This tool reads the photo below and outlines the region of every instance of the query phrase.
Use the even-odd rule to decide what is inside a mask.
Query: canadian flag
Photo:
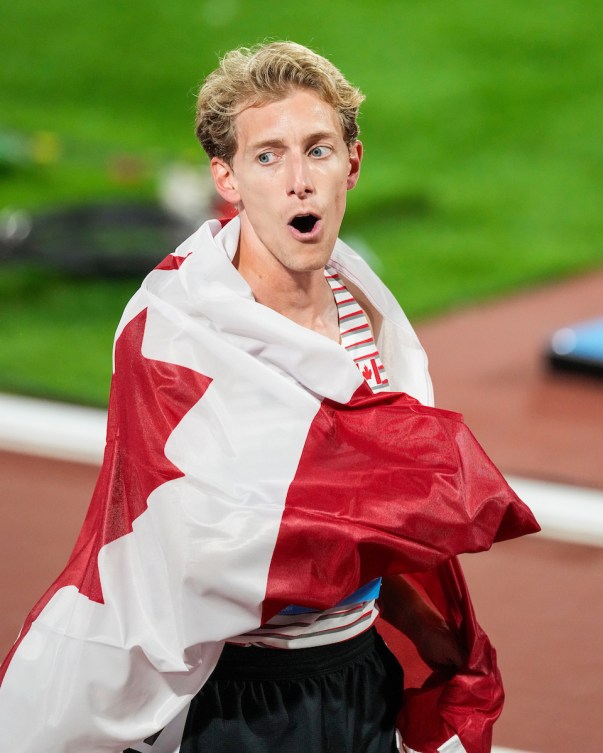
[[[253,630],[290,603],[326,609],[378,575],[406,573],[462,635],[470,653],[466,667],[452,677],[432,675],[418,688],[409,688],[400,721],[405,745],[425,753],[452,749],[476,753],[488,752],[492,725],[502,706],[502,691],[493,650],[475,620],[455,554],[488,549],[493,542],[539,529],[530,512],[510,489],[457,414],[425,406],[431,395],[424,354],[397,303],[357,255],[339,241],[331,261],[348,283],[362,290],[380,320],[379,346],[396,392],[373,395],[347,353],[340,346],[256,303],[249,289],[230,262],[238,231],[236,218],[222,234],[218,222],[210,221],[151,273],[126,309],[116,336],[105,458],[86,520],[66,569],[32,611],[2,669],[0,692],[0,751],[7,753],[83,753],[134,751],[177,751],[188,705],[214,668],[226,639]],[[409,654],[409,669],[419,659]]]

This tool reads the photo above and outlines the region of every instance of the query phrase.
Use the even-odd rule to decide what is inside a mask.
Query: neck
[[[324,335],[337,342],[340,340],[337,308],[329,285],[324,275],[324,266],[318,269],[299,271],[289,269],[272,256],[260,255],[251,251],[240,241],[238,250],[233,262],[252,290],[256,301],[272,309],[300,325]]]

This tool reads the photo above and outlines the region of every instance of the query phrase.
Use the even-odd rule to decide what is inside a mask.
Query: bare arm
[[[424,600],[422,596],[400,575],[383,577],[380,602],[382,618],[404,633],[415,645],[422,659],[431,667],[461,667],[466,659],[466,654],[460,640],[452,631],[440,613]]]

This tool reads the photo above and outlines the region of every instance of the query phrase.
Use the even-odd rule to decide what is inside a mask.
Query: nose
[[[311,168],[305,155],[295,156],[291,155],[289,160],[287,180],[287,194],[291,196],[296,195],[299,199],[314,193],[314,186],[311,172]]]

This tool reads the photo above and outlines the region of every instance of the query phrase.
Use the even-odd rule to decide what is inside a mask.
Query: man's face
[[[255,265],[265,266],[267,273],[282,267],[294,273],[322,269],[332,253],[346,207],[346,192],[356,184],[362,152],[361,144],[357,141],[350,150],[344,142],[342,128],[336,111],[310,90],[298,89],[282,100],[243,110],[236,119],[237,150],[230,166],[214,157],[212,168],[218,189],[224,198],[238,206],[241,220],[240,259],[253,257]]]

